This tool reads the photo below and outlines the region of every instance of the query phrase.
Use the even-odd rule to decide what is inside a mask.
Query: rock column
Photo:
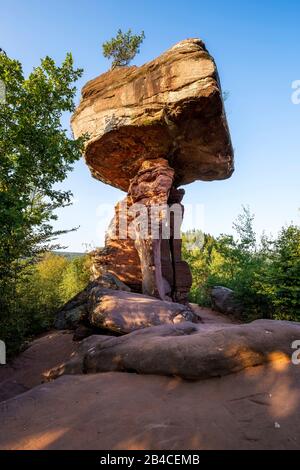
[[[103,270],[115,274],[135,291],[164,300],[182,303],[187,303],[188,294],[192,280],[190,270],[186,262],[181,260],[181,245],[180,230],[184,209],[181,203],[184,193],[184,189],[178,189],[173,186],[174,178],[174,172],[166,159],[158,158],[157,159],[145,160],[130,183],[127,197],[115,206],[115,216],[110,225],[106,237],[105,248],[94,253],[93,273],[95,279]]]
[[[169,165],[167,160],[161,158],[157,159],[144,161],[140,169],[131,181],[128,194],[133,204],[132,208],[136,213],[136,217],[134,230],[135,246],[140,258],[142,277],[142,289],[144,294],[157,297],[164,300],[171,300],[171,286],[162,273],[161,257],[163,233],[166,229],[168,200],[174,177],[174,171]]]
[[[168,160],[158,159],[145,161],[136,176],[131,182],[129,189],[129,197],[134,205],[138,210],[137,204],[141,205],[137,220],[135,244],[140,259],[142,278],[142,289],[144,294],[154,296],[164,300],[173,300],[177,302],[186,303],[188,294],[191,284],[191,274],[187,263],[181,260],[181,245],[180,230],[183,214],[183,208],[181,201],[185,190],[178,190],[173,185],[174,171],[169,165]]]

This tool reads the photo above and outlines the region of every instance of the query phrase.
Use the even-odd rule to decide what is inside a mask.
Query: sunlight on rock
[[[6,449],[14,450],[18,449],[31,450],[43,450],[47,449],[50,445],[54,443],[61,437],[69,431],[69,428],[63,428],[61,429],[44,431],[36,434],[27,434],[26,437],[22,438],[17,441],[12,442],[8,442],[5,446]]]
[[[290,358],[285,354],[280,351],[275,351],[271,353],[270,353],[268,357],[268,361],[270,362],[273,369],[280,372],[280,371],[284,371],[288,366],[290,362]]]
[[[271,403],[271,412],[272,416],[277,417],[287,417],[293,415],[297,408],[299,403],[299,390],[291,381],[288,377],[283,376],[280,383],[276,384],[273,389]]]

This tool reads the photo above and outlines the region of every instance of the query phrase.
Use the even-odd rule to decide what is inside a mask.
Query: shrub
[[[60,283],[59,288],[59,297],[61,302],[65,303],[79,292],[85,288],[89,280],[90,276],[90,259],[87,255],[85,256],[76,257],[69,261],[67,266],[64,272],[63,277]]]
[[[10,356],[18,352],[22,347],[25,341],[53,327],[56,311],[67,301],[85,287],[89,279],[89,258],[87,255],[70,259],[63,256],[52,253],[45,253],[38,262],[28,263],[18,276],[14,292],[14,296],[10,298],[9,311],[10,315],[3,315],[3,320],[0,325],[0,338],[6,342],[8,353]]]
[[[275,241],[263,236],[258,244],[253,227],[253,218],[248,209],[244,208],[242,212],[234,226],[237,236],[225,235],[214,238],[209,235],[204,235],[204,243],[202,248],[187,249],[189,234],[183,236],[183,256],[191,267],[193,278],[190,299],[204,306],[210,305],[210,289],[216,285],[222,285],[234,290],[236,299],[242,307],[242,319],[247,321],[259,318],[266,318],[283,319],[300,321],[300,228],[294,225],[283,228]]]

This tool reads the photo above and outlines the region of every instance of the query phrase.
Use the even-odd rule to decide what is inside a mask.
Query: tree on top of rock
[[[119,29],[116,36],[102,45],[104,58],[105,57],[109,59],[113,57],[112,69],[118,66],[127,66],[139,51],[139,46],[143,41],[145,37],[144,31],[142,31],[140,35],[134,35],[130,29],[124,34],[121,29]]]

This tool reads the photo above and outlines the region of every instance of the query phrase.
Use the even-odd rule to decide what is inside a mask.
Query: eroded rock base
[[[115,216],[111,223],[106,236],[105,249],[94,251],[93,273],[94,279],[104,272],[108,272],[116,276],[135,291],[164,300],[188,304],[188,295],[192,282],[191,272],[186,262],[181,259],[181,240],[180,229],[183,217],[184,208],[181,203],[184,193],[184,189],[177,189],[174,185],[174,171],[170,166],[167,160],[162,157],[144,161],[135,177],[131,179],[127,197],[115,207]]]

